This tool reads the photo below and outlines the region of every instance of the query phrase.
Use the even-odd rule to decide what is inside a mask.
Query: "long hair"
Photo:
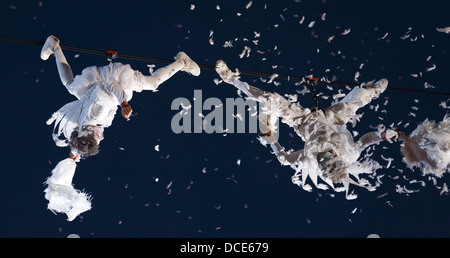
[[[347,177],[348,175],[347,171],[348,167],[348,164],[340,158],[336,157],[332,154],[328,152],[321,152],[317,157],[317,159],[319,166],[322,170],[322,176],[329,179],[334,183],[341,183],[343,179]]]
[[[99,153],[99,146],[95,138],[94,134],[90,133],[86,135],[79,137],[78,136],[78,130],[74,130],[71,135],[69,143],[70,147],[76,151],[81,157],[86,157],[95,155]]]
[[[420,147],[417,143],[413,142],[415,141],[409,137],[406,137],[402,146],[401,147],[401,151],[407,164],[410,165],[417,164],[427,159],[427,155],[425,151],[422,149]]]

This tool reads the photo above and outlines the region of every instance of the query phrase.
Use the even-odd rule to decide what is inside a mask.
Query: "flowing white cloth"
[[[72,184],[72,180],[76,169],[76,162],[72,159],[68,158],[59,162],[52,172],[52,175],[46,180],[47,188],[44,190],[45,194],[45,198],[49,201],[48,208],[53,212],[65,213],[68,217],[68,221],[72,221],[80,214],[91,209],[90,196],[83,192],[74,188]]]

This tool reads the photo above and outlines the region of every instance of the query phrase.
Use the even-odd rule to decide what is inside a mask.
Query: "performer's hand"
[[[269,132],[265,133],[264,134],[264,135],[268,140],[270,144],[277,142],[277,141],[275,137],[274,133],[271,129]]]
[[[131,106],[126,102],[128,101],[124,101],[121,105],[122,110],[122,114],[124,118],[128,120],[129,119],[131,115],[133,110],[132,110]]]
[[[78,155],[74,155],[71,151],[70,153],[70,158],[77,162],[80,161],[80,156]]]
[[[399,138],[399,134],[398,132],[400,131],[394,130],[396,131],[389,129],[387,130],[386,131],[381,133],[382,139],[383,140],[395,141],[396,140]]]

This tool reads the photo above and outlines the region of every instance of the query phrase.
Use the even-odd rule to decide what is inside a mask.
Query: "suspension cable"
[[[119,58],[140,61],[154,63],[169,64],[173,62],[173,60],[155,58],[133,55],[117,53],[115,50],[115,58]],[[105,56],[109,57],[110,53],[107,51],[96,50],[60,44],[60,48],[72,51],[79,52],[97,55]],[[394,87],[389,87],[386,89],[405,92],[421,94],[440,96],[450,97],[450,93],[419,90],[409,89]],[[0,35],[0,40],[28,44],[38,45],[43,46],[46,42],[19,38]],[[344,86],[355,87],[361,85],[353,82],[344,82],[320,80],[316,80],[316,84],[320,84],[340,86]],[[249,70],[239,70],[239,73],[251,76],[255,76],[267,78],[272,78],[274,74],[267,73]],[[283,75],[279,75],[275,78],[279,79],[296,82],[307,82],[304,77],[300,77]],[[212,65],[198,64],[200,68],[215,71],[215,66]]]

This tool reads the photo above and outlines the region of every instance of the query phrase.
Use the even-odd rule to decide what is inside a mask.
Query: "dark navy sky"
[[[51,137],[52,127],[45,124],[46,120],[63,105],[74,99],[60,83],[53,57],[46,62],[39,58],[40,46],[0,41],[3,100],[3,120],[1,128],[3,146],[0,151],[0,237],[67,237],[70,233],[86,237],[364,237],[374,233],[384,237],[449,237],[449,195],[442,195],[428,178],[406,168],[399,154],[399,143],[384,143],[376,148],[374,159],[387,166],[381,155],[395,159],[391,167],[381,170],[383,185],[375,192],[354,188],[359,198],[353,201],[345,200],[344,194],[314,189],[311,194],[291,183],[292,170],[288,167],[281,167],[272,154],[258,142],[256,134],[174,134],[171,129],[171,118],[177,113],[170,108],[171,102],[180,96],[192,100],[195,89],[202,90],[204,100],[213,96],[222,100],[237,97],[235,89],[228,85],[216,85],[213,80],[218,77],[214,71],[204,70],[199,78],[180,73],[162,85],[157,93],[145,92],[135,95],[130,103],[136,115],[126,122],[118,113],[112,126],[106,129],[100,154],[79,162],[74,180],[76,189],[84,189],[93,196],[93,208],[70,223],[63,214],[55,215],[46,209],[47,202],[44,198],[44,182],[55,165],[68,156],[69,149],[56,147]],[[443,1],[254,1],[247,10],[248,1],[21,1],[10,0],[0,3],[1,35],[44,41],[51,33],[61,39],[61,44],[99,50],[116,49],[121,53],[166,59],[172,59],[181,49],[201,64],[214,65],[217,59],[224,59],[231,67],[296,76],[312,74],[342,81],[353,81],[356,72],[360,72],[359,82],[387,77],[392,87],[422,90],[426,82],[434,86],[433,91],[450,92],[448,79],[450,36],[435,29],[450,26],[448,15],[450,3]],[[370,126],[403,122],[399,128],[409,133],[424,119],[441,120],[448,110],[438,105],[448,98],[389,90],[371,105],[380,107],[377,112],[368,106],[359,112],[365,114],[357,127],[351,129],[363,134],[372,130]],[[75,75],[90,65],[107,65],[105,57],[64,50]],[[290,82],[280,80],[281,85],[263,83],[256,77],[243,75],[241,79],[265,90],[294,94],[299,87]],[[280,142],[288,148],[302,148],[302,143],[285,125],[281,130]],[[147,63],[120,59],[115,61],[128,64],[148,75]],[[298,97],[304,107],[313,106],[312,96]],[[396,193],[396,185],[417,191],[409,195]],[[249,58],[238,57],[246,45],[252,49]],[[437,187],[450,182],[447,175],[436,180]],[[223,48],[224,42],[233,40],[233,48]],[[331,100],[321,100],[321,106],[327,107]],[[209,39],[212,30],[215,45],[211,45]],[[323,90],[330,96],[338,91]],[[436,69],[427,71],[435,63]]]

